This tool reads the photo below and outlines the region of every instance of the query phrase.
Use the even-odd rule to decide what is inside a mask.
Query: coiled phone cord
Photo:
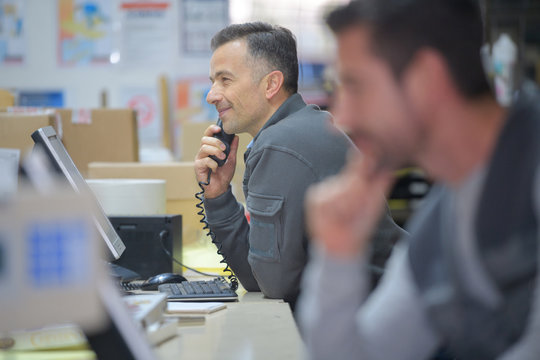
[[[204,225],[202,230],[207,230],[206,235],[210,237],[213,244],[215,244],[217,248],[217,254],[221,255],[222,259],[219,263],[225,264],[225,268],[222,272],[229,272],[228,278],[230,282],[230,286],[233,291],[236,291],[238,287],[238,279],[230,268],[222,251],[222,244],[217,242],[216,241],[216,236],[212,230],[209,227],[206,216],[204,206],[203,207],[204,199],[203,197],[205,192],[204,186],[208,186],[210,183],[211,170],[208,171],[208,177],[206,182],[201,181],[197,183],[201,189],[201,191],[196,193],[195,196],[200,202],[195,205],[200,210],[196,213],[201,216],[200,222]]]

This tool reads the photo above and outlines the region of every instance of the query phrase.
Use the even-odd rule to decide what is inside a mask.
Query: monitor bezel
[[[73,161],[56,132],[52,126],[47,126],[34,131],[31,136],[35,144],[40,144],[44,149],[56,171],[64,176],[75,191],[79,193],[84,192],[92,194],[92,193],[84,178]],[[124,243],[118,235],[97,199],[96,200],[96,206],[97,210],[93,215],[94,222],[99,233],[106,244],[111,254],[114,259],[119,259],[126,247]]]

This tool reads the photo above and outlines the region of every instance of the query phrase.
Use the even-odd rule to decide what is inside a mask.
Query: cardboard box
[[[0,107],[7,107],[14,106],[15,100],[15,99],[14,95],[10,92],[6,90],[2,89],[0,89]]]
[[[10,148],[19,149],[22,155],[23,153],[33,148],[34,143],[30,135],[37,129],[47,126],[52,126],[57,128],[56,119],[53,114],[24,114],[0,113],[0,148]]]
[[[66,149],[77,167],[82,174],[86,176],[88,164],[93,161],[122,162],[139,161],[138,146],[137,123],[135,111],[131,109],[92,109],[86,117],[78,112],[74,113],[71,109],[57,109],[62,119],[63,135],[62,140]]]
[[[148,163],[115,163],[93,162],[88,165],[88,178],[96,179],[97,178],[129,178],[152,179],[162,179],[166,180],[166,212],[169,214],[181,214],[183,223],[183,244],[195,243],[204,237],[203,226],[200,222],[201,216],[197,214],[198,210],[195,205],[199,202],[195,197],[195,193],[199,192],[200,190],[195,178],[193,162]]]
[[[126,178],[149,179],[162,179],[166,180],[166,196],[168,200],[175,199],[186,199],[191,197],[196,192],[200,190],[195,178],[193,162],[176,162],[154,163],[122,162],[117,163],[103,162],[91,162],[88,166],[88,178]]]
[[[191,122],[187,122],[182,124],[182,129],[180,141],[181,155],[181,159],[184,161],[194,161],[195,158],[200,148],[201,144],[201,139],[206,129],[213,123],[211,122],[203,122],[197,123]]]
[[[182,124],[182,133],[180,141],[183,161],[193,161],[199,150],[201,145],[201,139],[205,131],[213,122],[189,123],[190,122]],[[252,138],[250,134],[239,134],[240,142],[238,154],[242,156]]]

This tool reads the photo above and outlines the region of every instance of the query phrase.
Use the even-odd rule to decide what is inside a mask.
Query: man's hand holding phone
[[[230,152],[228,158],[225,152],[227,147],[220,138],[223,139],[222,132],[222,128],[217,125],[210,125],[205,131],[204,135],[201,140],[201,147],[195,159],[195,170],[197,182],[206,183],[209,177],[209,172],[211,171],[210,183],[204,187],[205,191],[204,198],[215,198],[226,192],[234,175],[236,166],[236,158],[239,140],[237,136],[231,135],[233,138],[230,147]],[[218,166],[217,160],[226,160],[223,166]],[[209,156],[216,157],[213,159]]]

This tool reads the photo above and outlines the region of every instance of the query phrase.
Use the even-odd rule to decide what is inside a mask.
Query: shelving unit
[[[495,42],[501,33],[506,33],[510,35],[518,48],[518,56],[516,64],[514,84],[515,88],[521,87],[526,80],[533,81],[540,85],[540,0],[481,0],[481,4],[485,15],[485,31],[486,41],[491,44]]]

